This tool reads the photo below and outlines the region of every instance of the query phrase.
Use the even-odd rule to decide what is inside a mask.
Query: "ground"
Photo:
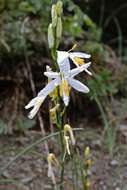
[[[111,158],[106,149],[101,143],[100,138],[100,129],[89,129],[82,132],[76,132],[76,136],[78,144],[81,150],[88,144],[91,148],[91,157],[93,161],[93,165],[90,170],[89,174],[91,182],[91,189],[98,190],[127,190],[127,162],[126,157],[127,159],[127,153],[126,146],[120,142],[116,143],[116,147],[114,152],[114,156]],[[0,190],[48,190],[53,189],[53,187],[50,180],[47,176],[47,167],[46,154],[44,150],[44,145],[41,143],[29,152],[23,155],[18,159],[8,168],[4,172],[0,180]],[[14,134],[10,136],[0,136],[0,170],[10,161],[14,158],[16,154],[32,143],[41,138],[41,132],[30,130],[32,131],[27,131],[23,134]],[[74,189],[71,182],[72,178],[68,168],[70,167],[69,161],[66,164],[65,180],[66,182],[66,190],[70,190]],[[51,139],[49,142],[50,150],[54,151],[58,155],[60,154],[58,146],[55,139]],[[79,127],[85,127],[82,123]]]

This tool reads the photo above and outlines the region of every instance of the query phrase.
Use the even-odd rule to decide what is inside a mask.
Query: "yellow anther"
[[[69,91],[70,93],[68,83],[66,79],[63,79],[63,89],[66,96],[69,96]]]
[[[62,82],[61,80],[59,87],[59,93],[62,98],[63,93],[62,90]]]
[[[73,60],[75,64],[81,65],[85,64],[85,63],[84,59],[78,57],[74,57]]]
[[[74,50],[77,46],[77,44],[74,44],[70,50],[69,49],[68,53]]]

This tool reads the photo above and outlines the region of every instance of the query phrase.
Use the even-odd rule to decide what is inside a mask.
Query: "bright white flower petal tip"
[[[71,59],[76,66],[80,66],[86,64],[87,64],[87,63],[86,59],[90,59],[91,57],[91,55],[86,53],[80,52],[73,52],[67,51],[69,52],[63,51],[57,51],[57,61],[60,67],[61,65],[64,61],[68,62],[66,61],[70,59],[69,58]]]
[[[29,119],[33,119],[33,118],[36,114],[41,106],[45,98],[46,97],[35,97],[37,98],[33,98],[25,107],[25,109],[29,109],[30,107],[34,107],[33,108],[30,112],[28,116]]]

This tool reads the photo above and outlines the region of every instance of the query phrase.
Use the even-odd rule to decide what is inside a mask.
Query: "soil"
[[[102,139],[100,133],[101,129],[89,129],[82,132],[76,132],[76,136],[77,142],[81,152],[83,152],[84,147],[88,144],[91,148],[91,157],[93,164],[89,172],[90,182],[91,180],[91,185],[90,190],[127,190],[127,152],[126,147],[123,143],[119,142],[116,143],[116,147],[114,150],[114,156],[111,157],[105,147],[101,142]],[[0,178],[0,190],[47,190],[54,189],[50,179],[47,176],[47,169],[48,169],[46,157],[46,153],[44,149],[44,145],[41,143],[35,147],[30,151],[23,155],[14,162],[10,167],[5,170]],[[0,169],[6,166],[8,162],[14,159],[15,155],[29,145],[41,138],[41,133],[37,131],[31,131],[27,131],[23,134],[14,134],[10,136],[0,136]],[[65,190],[74,190],[72,182],[71,174],[69,169],[70,164],[68,160],[66,164],[65,179]],[[56,139],[52,138],[48,143],[49,143],[50,150],[54,152],[58,156],[60,155],[59,146]],[[79,127],[84,127],[84,123],[80,124],[79,123]],[[57,173],[56,178],[57,180]]]

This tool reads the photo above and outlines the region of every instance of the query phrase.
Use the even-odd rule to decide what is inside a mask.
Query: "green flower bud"
[[[57,23],[57,14],[56,5],[53,5],[51,10],[52,24],[53,27],[56,27]]]
[[[58,17],[58,19],[56,31],[56,36],[59,40],[61,38],[62,32],[62,21],[60,17]]]
[[[53,28],[51,23],[50,22],[48,29],[48,40],[49,48],[53,48],[54,46],[54,41]]]
[[[84,155],[85,157],[89,157],[90,153],[90,148],[88,146],[85,148]]]
[[[57,14],[60,16],[63,12],[63,5],[61,1],[58,1],[56,5]]]

